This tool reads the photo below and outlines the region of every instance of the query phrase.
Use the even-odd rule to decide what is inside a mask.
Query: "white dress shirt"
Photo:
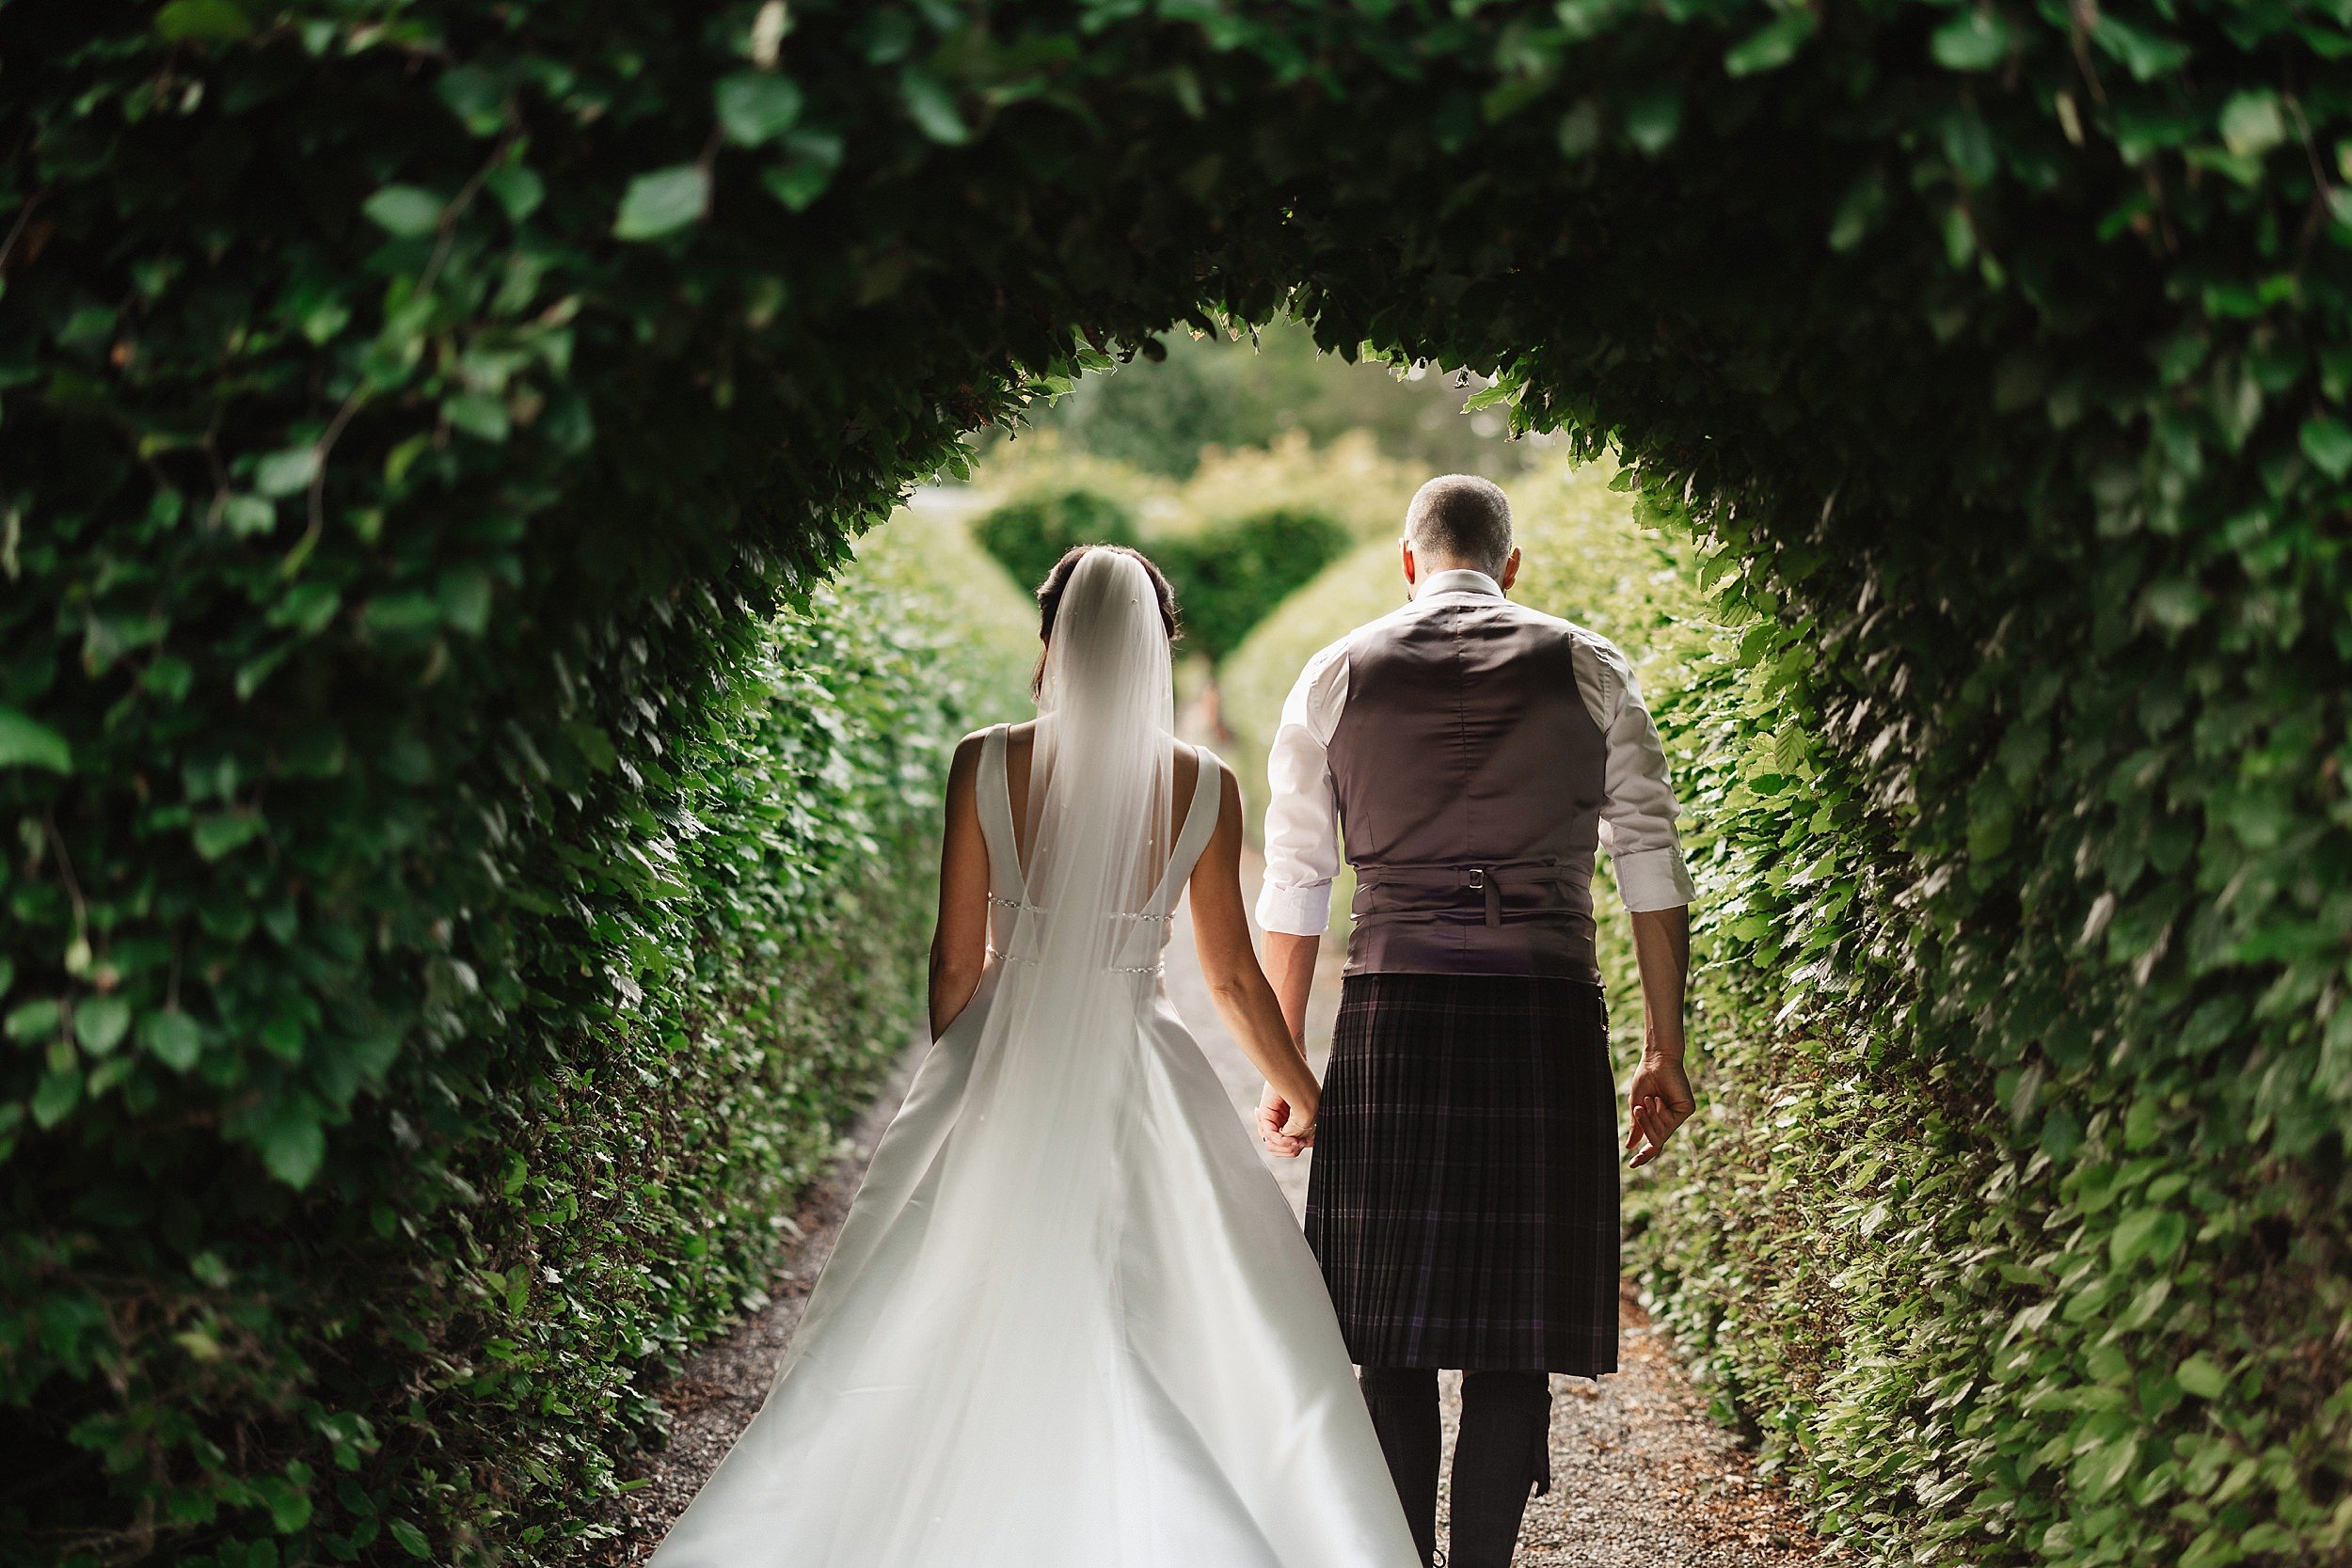
[[[1341,863],[1340,830],[1327,748],[1347,699],[1350,633],[1311,657],[1285,701],[1267,763],[1271,796],[1265,820],[1266,872],[1255,912],[1262,929],[1296,935],[1321,935],[1328,927],[1331,884]],[[1638,690],[1629,663],[1614,644],[1585,628],[1562,621],[1573,638],[1571,653],[1579,691],[1606,742],[1605,802],[1600,811],[1599,848],[1610,854],[1625,906],[1636,911],[1677,908],[1692,903],[1695,893],[1679,845],[1677,811],[1661,743]],[[1467,595],[1503,596],[1495,579],[1474,570],[1432,573],[1400,614],[1409,615]]]

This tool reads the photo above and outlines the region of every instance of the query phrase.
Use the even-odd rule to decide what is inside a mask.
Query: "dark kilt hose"
[[[1619,1226],[1615,1098],[1602,989],[1593,981],[1522,975],[1375,973],[1346,977],[1319,1109],[1304,1229],[1328,1285],[1348,1348],[1359,1366],[1551,1371],[1592,1376],[1617,1370]]]

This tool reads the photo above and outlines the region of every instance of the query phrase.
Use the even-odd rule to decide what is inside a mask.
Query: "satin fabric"
[[[1160,892],[1120,940],[1133,1013],[1101,1048],[1120,1054],[1085,1134],[1107,1137],[1108,1162],[1074,1172],[1086,1224],[1032,1227],[1024,1212],[1041,1194],[994,1204],[989,1192],[946,1191],[959,1170],[989,1171],[985,1139],[1035,1136],[1035,1128],[992,1125],[984,1045],[1019,943],[1020,895],[1001,728],[984,742],[977,784],[990,853],[996,946],[976,995],[925,1057],[904,1105],[884,1134],[768,1403],[652,1559],[657,1568],[1414,1568],[1416,1553],[1312,1256],[1206,1059],[1171,1007],[1156,970],[1174,902],[1216,820],[1218,766],[1206,754]],[[980,1214],[987,1235],[932,1233]]]

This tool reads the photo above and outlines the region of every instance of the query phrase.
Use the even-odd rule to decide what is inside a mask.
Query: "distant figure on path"
[[[1200,964],[1230,1028],[1286,1106],[1279,1132],[1301,1145],[1312,1136],[1317,1085],[1255,958],[1239,878],[1243,825],[1237,782],[1216,757],[1175,739],[1169,645],[1177,617],[1165,578],[1136,551],[1099,546],[1071,551],[1039,589],[1044,652],[1037,720],[968,736],[950,771],[930,997],[935,1042],[880,1146],[764,1408],[655,1554],[658,1568],[1410,1568],[1417,1557],[1311,1254],[1208,1061],[1171,1008],[1160,974],[1177,899],[1189,890]]]
[[[1647,1164],[1694,1107],[1682,1064],[1691,884],[1662,750],[1623,654],[1597,634],[1508,600],[1519,563],[1504,493],[1486,480],[1456,475],[1431,480],[1410,502],[1401,560],[1409,603],[1314,655],[1287,700],[1271,751],[1265,879],[1256,912],[1290,1034],[1303,1043],[1305,1012],[1343,839],[1357,884],[1344,987],[1322,1096],[1306,1223],[1422,1561],[1434,1561],[1439,1451],[1438,1369],[1464,1370],[1462,1423],[1453,1470],[1450,1568],[1505,1568],[1532,1490],[1548,1488],[1549,1372],[1595,1376],[1617,1369],[1619,1233],[1614,1094],[1589,892],[1597,848],[1608,849],[1633,927],[1646,1020],[1645,1056],[1629,1089],[1631,1163]],[[1260,1136],[1279,1155],[1307,1147],[1286,1125],[1296,1108],[1271,1084],[1260,1109]]]

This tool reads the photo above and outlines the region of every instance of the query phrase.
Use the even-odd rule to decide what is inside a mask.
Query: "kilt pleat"
[[[1565,978],[1373,973],[1347,977],[1320,1106],[1305,1224],[1355,1361],[1366,1365],[1549,1370],[1596,1376],[1617,1368],[1618,1236],[1617,1133],[1604,1000],[1597,985]]]

